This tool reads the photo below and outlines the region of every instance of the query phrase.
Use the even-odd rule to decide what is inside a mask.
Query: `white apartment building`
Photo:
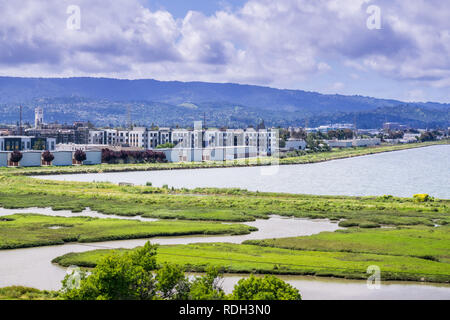
[[[88,144],[106,144],[105,141],[105,131],[101,130],[91,130],[89,131],[88,140]]]
[[[278,149],[278,139],[279,135],[277,129],[265,129],[255,130],[254,128],[242,129],[202,129],[201,125],[196,124],[195,129],[191,130],[185,129],[181,129],[161,128],[157,130],[153,130],[143,127],[135,127],[131,130],[116,130],[112,129],[98,130],[91,130],[89,133],[89,144],[99,145],[122,146],[127,146],[145,149],[154,149],[158,146],[168,143],[173,143],[179,154],[170,156],[174,159],[180,159],[180,161],[187,161],[200,158],[204,160],[217,159],[221,158],[228,159],[233,159],[247,157],[268,156]],[[187,151],[189,149],[195,149],[196,151],[192,153]],[[243,149],[240,147],[249,147]]]

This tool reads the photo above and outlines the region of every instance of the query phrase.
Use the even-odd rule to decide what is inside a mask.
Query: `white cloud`
[[[3,18],[0,22],[0,74],[5,75],[36,76],[69,76],[78,75],[132,78],[155,78],[163,80],[194,80],[264,84],[282,87],[297,88],[312,76],[332,72],[331,63],[338,63],[356,72],[375,72],[386,78],[418,82],[444,90],[450,86],[450,6],[443,1],[433,0],[396,1],[382,0],[250,0],[241,8],[234,11],[228,8],[209,16],[191,10],[184,19],[177,20],[167,11],[151,11],[141,5],[140,0],[73,0],[69,1],[53,0],[44,1],[28,0],[16,1],[0,0],[0,9]],[[370,4],[380,5],[382,11],[383,29],[369,31],[366,26],[366,7]],[[67,18],[66,9],[69,4],[80,5],[82,26],[80,31],[69,30],[65,27]],[[348,77],[347,72],[336,83]]]

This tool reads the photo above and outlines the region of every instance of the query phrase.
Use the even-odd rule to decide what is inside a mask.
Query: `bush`
[[[23,155],[20,151],[13,151],[11,154],[10,158],[11,162],[18,163],[22,159]]]
[[[113,151],[107,148],[102,150],[102,163],[109,163],[113,164],[119,162],[119,160],[129,163],[136,163],[149,162],[153,163],[158,162],[163,162],[167,159],[163,152],[156,152],[152,150],[140,151],[127,151],[123,150],[119,151]]]
[[[54,159],[54,155],[47,150],[48,151],[43,152],[42,157],[45,162],[49,163],[53,161]]]
[[[427,194],[417,194],[413,195],[413,197],[414,201],[419,202],[427,202],[432,200],[430,196]]]
[[[301,296],[298,290],[289,284],[278,278],[272,275],[267,275],[262,278],[257,278],[252,274],[248,279],[241,279],[235,287],[231,297],[234,300],[301,300]]]
[[[164,143],[166,144],[161,144],[156,147],[156,149],[171,149],[175,147],[175,144],[171,143]]]
[[[74,156],[74,157],[76,161],[81,162],[85,161],[87,157],[86,158],[86,153],[84,151],[80,150],[76,150]]]

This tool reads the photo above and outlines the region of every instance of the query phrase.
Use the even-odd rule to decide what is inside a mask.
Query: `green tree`
[[[272,275],[267,275],[262,278],[258,278],[253,275],[246,279],[241,279],[235,287],[233,292],[230,298],[234,300],[301,300],[301,296],[298,290],[282,280]]]
[[[188,279],[185,275],[181,267],[177,265],[165,263],[156,273],[157,286],[158,294],[162,299],[179,300],[185,300],[188,298],[190,289],[190,284]]]
[[[125,253],[114,253],[101,260],[93,271],[91,275],[81,274],[80,288],[72,288],[70,285],[70,275],[63,280],[63,298],[73,300],[145,300],[154,299],[156,295],[156,284],[152,271],[156,269],[156,247],[147,242],[144,247]]]
[[[156,148],[157,149],[170,149],[175,147],[175,144],[171,143],[168,142],[168,143],[158,145]]]
[[[209,266],[206,270],[206,275],[201,277],[197,277],[191,284],[189,296],[189,300],[221,300],[225,298],[225,294],[220,284],[221,280],[221,273],[217,267]]]

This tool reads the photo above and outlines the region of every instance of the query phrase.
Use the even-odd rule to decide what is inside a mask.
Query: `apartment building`
[[[29,136],[0,136],[0,151],[19,151],[42,150],[48,150],[53,151],[56,147],[56,138],[40,138]]]
[[[131,130],[115,130],[111,129],[99,130],[91,130],[89,133],[89,144],[101,145],[134,147],[145,149],[154,149],[161,145],[171,143],[175,145],[176,155],[169,154],[171,159],[179,159],[179,161],[195,161],[193,159],[209,160],[212,159],[233,159],[247,157],[268,156],[278,149],[278,130],[274,129],[263,129],[255,130],[254,128],[240,129],[203,129],[201,124],[196,123],[193,129],[182,129],[160,128],[157,130],[150,129],[143,127],[135,127]]]

